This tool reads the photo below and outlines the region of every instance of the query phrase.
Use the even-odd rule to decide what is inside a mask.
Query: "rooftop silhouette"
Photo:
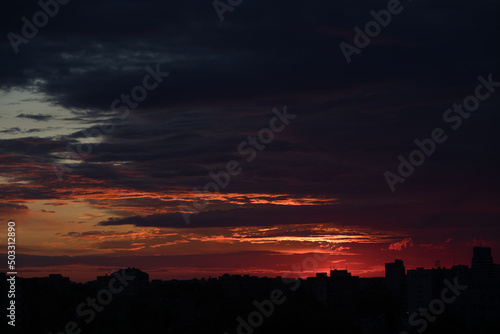
[[[235,333],[238,327],[245,333],[243,323],[251,327],[245,317],[255,311],[255,305],[270,299],[273,293],[280,292],[282,304],[273,306],[276,310],[266,323],[258,328],[251,328],[257,333],[280,332],[284,329],[294,334],[312,329],[324,331],[335,319],[342,324],[334,333],[395,333],[424,330],[429,333],[451,333],[451,328],[460,328],[462,333],[475,333],[480,329],[490,331],[499,327],[500,301],[500,265],[494,264],[489,247],[474,247],[471,266],[458,265],[451,268],[405,269],[403,260],[398,259],[385,265],[386,276],[378,278],[359,278],[344,270],[333,269],[328,273],[319,273],[306,279],[225,274],[216,278],[184,280],[150,280],[148,274],[137,268],[125,268],[84,283],[75,283],[59,274],[38,278],[18,278],[18,327],[22,333],[66,333],[65,324],[74,321],[84,333],[131,333],[162,330],[167,333],[193,333],[202,331],[208,333]],[[290,321],[290,317],[311,318],[310,328]],[[1,279],[1,290],[6,290],[5,279]]]

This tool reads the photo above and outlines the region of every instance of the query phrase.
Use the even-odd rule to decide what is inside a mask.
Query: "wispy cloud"
[[[389,249],[389,250],[393,250],[400,251],[405,248],[410,247],[414,247],[411,236],[410,238],[406,238],[398,242],[390,244]]]
[[[16,116],[18,118],[22,118],[31,119],[37,121],[47,121],[51,119],[52,119],[52,117],[51,115],[47,115],[37,114],[38,115],[32,114],[25,114],[23,113]]]

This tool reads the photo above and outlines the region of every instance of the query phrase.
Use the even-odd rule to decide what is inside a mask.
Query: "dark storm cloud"
[[[23,118],[30,119],[37,121],[46,121],[52,119],[52,117],[51,115],[47,115],[37,114],[38,115],[30,114],[26,114],[22,113],[15,117],[19,118]]]
[[[465,201],[440,212],[432,202],[445,196],[475,198],[484,191],[500,185],[497,172],[500,161],[497,153],[500,95],[496,93],[455,133],[405,182],[396,198],[390,193],[381,173],[398,168],[398,155],[408,155],[414,148],[413,139],[427,137],[433,128],[443,126],[442,113],[474,92],[478,75],[491,73],[500,82],[500,48],[495,41],[500,30],[499,1],[402,1],[405,8],[348,66],[338,46],[341,41],[352,42],[354,26],[363,27],[371,18],[369,11],[387,8],[387,1],[245,1],[221,23],[210,1],[70,1],[16,56],[6,38],[0,46],[2,63],[0,88],[33,88],[54,104],[69,108],[73,114],[63,119],[85,127],[98,121],[115,126],[72,172],[75,178],[59,185],[49,166],[68,143],[75,152],[79,144],[91,142],[81,130],[55,140],[30,138],[0,141],[3,164],[24,168],[43,188],[13,187],[24,198],[51,198],[51,186],[64,190],[53,196],[63,199],[80,182],[99,180],[100,192],[114,186],[147,191],[190,190],[210,182],[209,171],[220,171],[229,160],[242,161],[243,173],[232,180],[225,193],[284,194],[297,197],[311,195],[338,198],[347,203],[378,202],[378,206],[281,207],[265,210],[252,208],[228,211],[210,211],[193,217],[193,226],[232,226],[281,224],[280,216],[296,222],[344,221],[353,225],[367,220],[378,226],[451,224],[455,217],[462,223],[472,218],[459,210],[468,207],[477,215],[479,204]],[[272,108],[286,105],[297,118],[250,164],[236,151],[239,143],[268,125]],[[110,111],[111,102],[141,83],[146,66],[157,66],[171,74],[123,121]],[[102,225],[134,224],[138,226],[187,227],[178,213],[103,221]],[[18,32],[22,24],[20,18],[38,10],[35,0],[27,6],[10,2],[1,33]],[[417,202],[419,210],[434,208],[421,217],[407,218]],[[485,209],[484,220],[490,222],[498,215]],[[2,133],[20,133],[20,128],[9,128]],[[486,197],[495,199],[499,196],[490,191]],[[161,204],[149,202],[151,208]],[[400,206],[399,198],[408,203]],[[40,171],[36,166],[48,166]]]
[[[428,201],[420,195],[413,194],[413,199],[406,196],[401,200],[395,200],[388,197],[379,198],[379,203],[374,203],[374,199],[368,200],[354,199],[345,199],[343,203],[332,205],[305,205],[297,206],[275,205],[253,205],[247,208],[239,209],[206,211],[190,217],[190,225],[186,224],[180,214],[158,214],[147,216],[137,216],[122,218],[114,218],[99,222],[100,226],[125,225],[134,225],[140,227],[163,227],[186,228],[264,226],[299,224],[324,224],[331,223],[342,226],[365,226],[374,228],[378,230],[400,230],[406,228],[437,228],[453,230],[460,227],[468,227],[473,219],[478,231],[489,228],[492,233],[500,233],[500,228],[492,229],[492,223],[500,218],[500,209],[484,209],[490,205],[481,201],[487,200],[494,202],[495,195],[491,197],[471,195],[465,200],[453,203],[443,200],[443,193],[432,197],[433,202]]]
[[[5,130],[0,131],[0,133],[13,134],[19,133],[22,130],[18,127],[12,127],[14,128],[10,128]]]
[[[113,100],[139,83],[145,73],[145,66],[161,63],[163,69],[171,72],[171,77],[142,104],[141,108],[197,103],[206,104],[217,103],[222,99],[236,101],[257,95],[264,96],[337,88],[359,83],[359,80],[408,76],[423,78],[443,74],[451,82],[468,80],[467,75],[475,75],[480,70],[492,70],[485,65],[493,62],[499,48],[491,40],[500,26],[496,18],[500,7],[494,1],[452,1],[404,3],[405,9],[379,37],[390,37],[399,42],[379,44],[375,41],[355,60],[356,66],[347,66],[338,47],[339,41],[348,40],[345,31],[352,33],[353,26],[363,26],[371,17],[368,11],[386,8],[387,1],[319,1],[312,3],[301,1],[279,1],[242,4],[221,24],[210,1],[152,1],[97,1],[73,2],[60,8],[60,13],[15,55],[6,37],[2,45],[2,62],[11,65],[1,68],[2,87],[26,86],[38,79],[37,86],[52,102],[69,107],[100,109],[106,111]],[[2,29],[4,37],[9,31],[20,32],[22,16],[30,17],[38,8],[35,1],[28,1],[29,5],[10,4]]]
[[[60,142],[53,140],[41,138],[31,137],[24,138],[3,140],[0,140],[0,154],[8,154],[21,153],[32,156],[37,156],[41,158],[45,158],[48,153],[53,150],[59,149],[63,146],[64,142]]]
[[[151,227],[174,227],[178,228],[191,227],[217,227],[254,226],[266,226],[284,224],[288,224],[305,223],[304,218],[315,209],[315,215],[311,219],[310,223],[314,223],[325,222],[325,217],[320,214],[325,211],[331,211],[331,208],[303,207],[299,208],[287,207],[280,208],[243,209],[228,210],[224,211],[211,211],[200,213],[198,218],[193,216],[191,226],[186,225],[180,214],[161,214],[144,217],[137,216],[120,219],[111,219],[98,223],[102,226],[119,225],[125,225],[130,224],[138,226]],[[282,220],[279,219],[280,214],[282,218],[285,213],[287,218]],[[288,216],[293,212],[295,214],[291,217]]]
[[[44,205],[51,206],[64,206],[68,205],[68,203],[62,202],[58,202],[54,203],[44,203]]]
[[[15,204],[11,203],[0,203],[0,210],[28,210],[28,207],[24,205]]]
[[[29,129],[25,130],[18,127],[14,127],[5,130],[1,130],[0,133],[13,134],[17,134],[24,133],[29,134],[33,133],[37,133],[54,130],[60,128],[58,127],[49,127],[41,129],[36,128],[32,129]]]

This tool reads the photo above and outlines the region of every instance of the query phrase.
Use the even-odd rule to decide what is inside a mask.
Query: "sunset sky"
[[[255,1],[245,0],[219,18],[211,0],[73,1],[65,5],[30,41],[19,45],[16,54],[7,36],[11,32],[21,35],[24,15],[30,20],[40,8],[36,1],[11,1],[1,17],[0,74],[0,249],[6,254],[7,221],[17,221],[17,263],[20,276],[29,277],[60,273],[80,283],[123,267],[137,267],[149,273],[151,279],[186,279],[230,274],[282,275],[316,252],[330,255],[314,272],[345,268],[361,277],[384,276],[384,263],[403,258],[407,268],[433,267],[438,259],[441,265],[470,264],[473,245],[492,246],[495,263],[500,263],[500,86],[455,130],[442,119],[446,111],[475,93],[479,76],[500,83],[500,48],[498,43],[500,0],[400,1],[403,9],[348,65],[338,43],[353,43],[356,26],[363,28],[373,18],[369,11],[387,9],[387,1]],[[430,138],[434,128],[443,128],[448,138],[392,193],[383,173],[398,173],[399,155],[407,158],[417,147],[414,141]],[[249,136],[255,136],[286,109],[291,118],[274,122],[281,130],[252,158],[240,150],[250,148]],[[237,161],[241,170],[220,193],[205,193],[202,188],[231,161]],[[127,115],[123,114],[126,103],[111,104],[141,85],[158,83]],[[208,203],[199,213],[186,217],[195,197]],[[86,135],[98,129],[103,134],[102,142]],[[77,159],[68,150],[85,152]],[[157,82],[151,72],[164,73]],[[297,276],[308,276],[314,273],[305,270]]]

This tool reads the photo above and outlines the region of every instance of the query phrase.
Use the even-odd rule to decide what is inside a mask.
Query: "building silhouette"
[[[495,270],[495,266],[493,262],[493,259],[491,255],[491,248],[487,247],[474,247],[473,252],[472,262],[471,269],[474,275],[483,276],[493,277],[496,275]]]
[[[385,263],[385,275],[387,288],[390,290],[399,290],[404,288],[405,280],[406,273],[404,265],[402,260],[397,259],[392,263]]]
[[[178,280],[150,280],[147,273],[137,268],[125,268],[86,283],[75,283],[57,273],[41,278],[18,278],[16,292],[19,333],[64,333],[67,321],[76,321],[84,333],[130,333],[159,331],[163,333],[238,333],[238,319],[247,321],[250,314],[254,322],[260,318],[256,312],[270,312],[269,300],[271,291],[280,290],[287,302],[273,306],[272,315],[263,317],[263,325],[255,330],[255,334],[284,332],[291,333],[320,332],[342,334],[396,334],[401,332],[418,333],[419,329],[411,319],[418,311],[435,309],[444,296],[450,300],[424,331],[428,334],[459,333],[469,334],[498,332],[500,328],[500,265],[494,264],[489,247],[474,247],[471,265],[456,265],[451,268],[413,269],[406,270],[402,259],[385,264],[385,277],[361,278],[345,270],[334,269],[327,273],[317,273],[314,277],[289,279],[226,274],[206,279]],[[112,302],[102,304],[91,323],[84,323],[89,316],[79,316],[76,311],[80,304],[103,297],[111,279],[119,274],[134,277],[122,291],[113,295]],[[6,274],[0,274],[0,292],[6,293]],[[459,292],[454,299],[452,294],[454,286],[459,286]]]
[[[450,286],[458,285],[466,288],[453,302],[446,306],[446,310],[472,326],[476,326],[496,320],[500,315],[500,283],[499,266],[494,264],[491,254],[491,247],[474,247],[471,268],[464,265],[453,266],[451,269],[441,268],[426,269],[420,268],[413,270],[408,270],[406,279],[407,283],[408,309],[409,314],[417,312],[422,308],[428,308],[433,301],[443,299],[444,290],[453,290]]]

